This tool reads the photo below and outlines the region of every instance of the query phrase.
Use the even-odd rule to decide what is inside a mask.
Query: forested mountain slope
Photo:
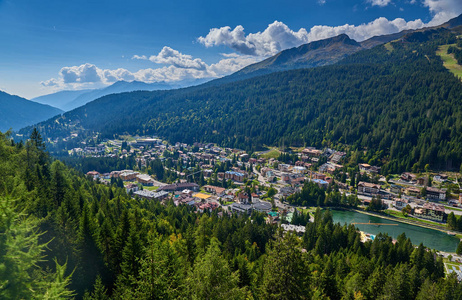
[[[77,299],[340,299],[461,299],[462,287],[454,272],[445,278],[442,259],[422,245],[415,248],[405,234],[399,235],[395,244],[389,236],[379,234],[373,241],[361,242],[359,233],[353,225],[333,224],[331,211],[316,210],[314,223],[307,223],[308,214],[294,214],[293,220],[307,229],[302,237],[277,230],[276,225],[266,223],[263,214],[255,213],[251,216],[212,212],[199,213],[187,205],[174,206],[173,201],[166,201],[165,205],[153,200],[132,199],[118,183],[110,185],[100,184],[67,167],[59,161],[52,161],[46,153],[40,135],[35,131],[26,143],[13,144],[7,135],[0,134],[0,233],[0,259],[1,299],[70,299],[73,293]],[[318,196],[307,193],[308,198]]]
[[[279,145],[296,146],[349,145],[349,149],[366,149],[377,153],[377,163],[384,164],[383,172],[416,169],[422,169],[427,163],[436,168],[458,167],[462,161],[462,83],[445,69],[440,58],[435,54],[439,44],[455,43],[456,37],[446,29],[412,33],[395,42],[351,55],[336,65],[304,70],[286,71],[215,87],[153,92],[137,92],[107,96],[67,113],[63,117],[39,124],[40,130],[50,137],[65,136],[77,128],[101,132],[106,136],[125,133],[158,135],[174,142],[206,141],[250,150],[265,145]]]

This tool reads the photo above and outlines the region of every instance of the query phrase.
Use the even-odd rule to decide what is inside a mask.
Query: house
[[[154,184],[154,180],[148,175],[144,174],[140,174],[136,176],[136,180],[144,186],[153,186]]]
[[[427,195],[427,199],[438,201],[439,200],[445,200],[446,198],[446,191],[437,188],[431,187],[427,187],[426,189]]]
[[[258,194],[252,193],[251,195],[252,203],[254,203],[260,201],[260,196]]]
[[[421,190],[419,188],[415,187],[409,187],[407,188],[406,189],[406,194],[408,194],[410,196],[416,196],[414,197],[420,196]]]
[[[290,174],[288,173],[281,173],[281,180],[287,183],[290,182],[291,178],[290,180]]]
[[[441,222],[444,220],[445,215],[445,211],[444,206],[435,204],[433,203],[425,203],[423,207],[415,208],[414,211],[414,215],[423,218]]]
[[[359,182],[358,185],[358,192],[360,193],[373,194],[377,194],[380,192],[381,186],[378,184],[369,183],[365,182]]]
[[[393,193],[398,194],[402,192],[403,187],[402,187],[398,185],[392,184],[390,188],[390,191]]]
[[[229,171],[225,172],[225,179],[230,179],[234,181],[241,182],[243,182],[246,177],[247,179],[247,174],[245,173],[233,171]]]
[[[249,202],[249,195],[246,193],[239,193],[238,196],[239,203],[244,204],[248,204]]]
[[[325,180],[327,176],[324,174],[323,174],[312,172],[310,176],[310,177],[314,179],[318,179]]]
[[[327,181],[320,179],[311,179],[310,181],[317,184],[319,187],[323,188],[327,188],[329,184]]]
[[[291,184],[293,187],[297,187],[301,185],[305,182],[306,178],[304,177],[299,177],[297,178],[291,179]]]
[[[127,193],[134,192],[138,191],[139,189],[138,185],[134,184],[130,184],[125,187],[126,189],[126,191]]]
[[[118,178],[121,173],[121,171],[113,171],[111,172],[110,173],[110,177],[113,178]]]
[[[208,185],[203,186],[203,187],[206,192],[212,193],[218,196],[220,196],[224,195],[225,189],[225,188]]]
[[[428,184],[428,178],[426,177],[420,177],[416,179],[417,184],[423,186]]]
[[[99,179],[97,178],[100,178],[100,176],[99,172],[95,171],[90,171],[85,175],[90,176],[94,179],[93,180]]]
[[[397,198],[395,199],[394,200],[394,205],[396,208],[401,210],[402,209],[408,204],[408,201],[403,199]]]
[[[369,170],[371,166],[369,164],[361,163],[363,164],[359,164],[359,170],[362,171],[367,171]]]
[[[447,181],[448,177],[446,174],[438,174],[433,177],[433,181],[436,182],[442,183],[446,181]]]
[[[318,157],[322,155],[323,152],[324,151],[313,148],[307,148],[303,150],[302,149],[302,153],[310,157]]]
[[[130,181],[135,180],[137,175],[139,174],[138,172],[128,171],[123,171],[123,172],[119,174],[119,178],[120,178],[124,181]]]
[[[305,174],[307,170],[304,166],[296,166],[294,167],[293,168],[293,172],[297,174]]]
[[[381,168],[376,166],[372,166],[368,164],[362,163],[363,164],[359,164],[359,168],[360,172],[374,173],[376,174],[380,172],[381,170]]]
[[[290,170],[291,166],[292,165],[286,164],[279,164],[278,166],[278,170],[283,171],[281,172],[286,172]]]
[[[410,182],[412,181],[416,181],[417,176],[413,174],[406,172],[404,173],[402,173],[400,177],[401,180]]]

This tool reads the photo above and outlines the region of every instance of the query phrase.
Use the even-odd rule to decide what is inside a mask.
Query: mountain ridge
[[[23,127],[27,126],[46,120],[63,112],[62,110],[51,106],[38,103],[15,95],[11,95],[0,90],[0,131],[5,131],[11,128],[14,130],[18,130]]]

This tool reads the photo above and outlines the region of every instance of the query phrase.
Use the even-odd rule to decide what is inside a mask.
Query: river
[[[418,245],[421,243],[427,247],[433,249],[446,252],[455,252],[459,243],[459,239],[440,231],[402,223],[393,221],[376,216],[372,216],[351,211],[332,210],[332,212],[334,223],[340,222],[341,224],[354,222],[359,223],[374,223],[397,224],[399,226],[381,225],[367,225],[357,224],[356,227],[360,230],[375,235],[381,232],[386,233],[394,239],[403,232],[409,237],[414,245]]]

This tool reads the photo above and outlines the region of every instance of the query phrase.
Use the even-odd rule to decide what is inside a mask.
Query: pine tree
[[[245,288],[239,288],[239,279],[238,272],[232,273],[227,261],[222,255],[219,246],[219,241],[213,238],[205,254],[198,258],[191,273],[188,277],[187,282],[189,290],[190,299],[245,299],[247,293]]]
[[[309,277],[303,261],[301,249],[299,246],[297,238],[294,234],[286,233],[283,238],[280,231],[276,239],[269,250],[266,258],[262,286],[262,298],[267,299],[300,299],[309,298]]]
[[[37,230],[37,220],[31,217],[27,217],[21,212],[17,213],[14,209],[14,202],[5,197],[0,197],[0,299],[30,299],[34,298],[53,299],[66,299],[71,298],[74,294],[66,288],[70,282],[70,276],[66,277],[65,274],[66,264],[61,266],[56,261],[56,271],[50,274],[45,272],[38,267],[39,262],[44,259],[43,253],[47,245],[39,243],[39,239],[40,235]]]

